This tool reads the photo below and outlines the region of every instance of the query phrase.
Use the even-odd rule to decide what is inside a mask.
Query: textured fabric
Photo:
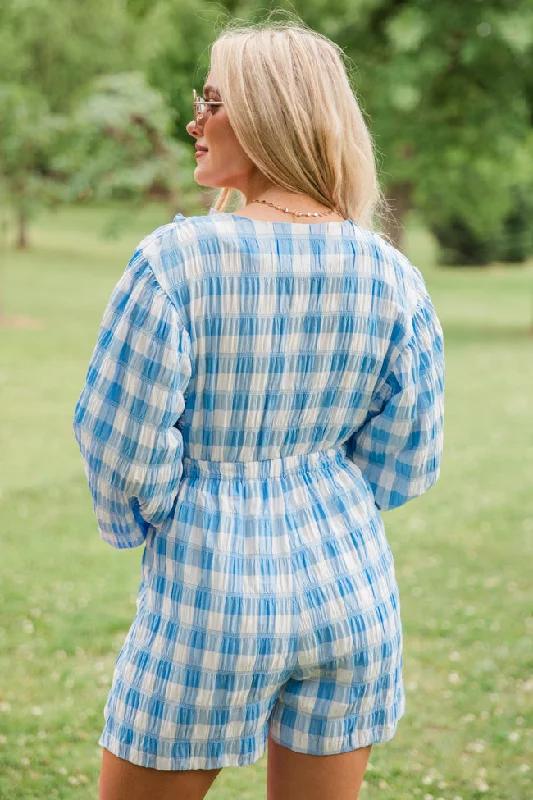
[[[138,249],[117,285],[106,310],[83,390],[76,407],[74,429],[82,454],[102,539],[116,547],[134,547],[143,543],[150,525],[157,525],[169,515],[177,497],[182,471],[183,439],[174,424],[184,408],[183,393],[191,376],[190,340],[171,301],[159,286],[142,252]]]
[[[294,750],[321,755],[342,752],[392,738],[406,707],[402,678],[402,633],[398,585],[380,511],[395,508],[424,493],[437,481],[442,453],[444,370],[442,329],[420,272],[383,238],[350,222],[308,224],[255,221],[232,214],[214,213],[203,217],[177,217],[142,240],[110,298],[75,414],[74,431],[80,445],[101,537],[117,549],[145,544],[136,614],[116,664],[100,744],[133,763],[160,769],[204,769],[253,763],[265,751],[268,729],[275,740]]]

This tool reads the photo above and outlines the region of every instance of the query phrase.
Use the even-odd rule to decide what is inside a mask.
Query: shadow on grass
[[[526,325],[477,325],[473,323],[467,324],[461,322],[457,323],[448,323],[444,325],[444,333],[445,341],[457,343],[465,345],[474,344],[476,345],[486,343],[497,344],[525,342],[533,343],[533,328]]]

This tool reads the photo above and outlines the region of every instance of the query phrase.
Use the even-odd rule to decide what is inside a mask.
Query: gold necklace
[[[338,213],[331,209],[326,212],[321,213],[317,212],[299,212],[291,210],[289,208],[278,205],[264,199],[255,198],[250,204],[257,202],[258,203],[263,203],[287,213],[291,213],[295,217],[301,216],[314,217],[321,217],[330,215],[332,213]]]

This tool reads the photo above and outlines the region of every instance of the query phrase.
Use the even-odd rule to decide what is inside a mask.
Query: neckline
[[[324,229],[331,230],[341,230],[345,226],[349,225],[356,226],[355,222],[349,218],[342,220],[336,220],[328,222],[311,222],[307,223],[291,222],[280,220],[263,220],[255,219],[234,213],[226,212],[212,212],[207,216],[225,216],[240,221],[246,221],[255,225],[281,226],[285,229],[301,229],[307,231],[314,228],[320,229],[324,233]]]

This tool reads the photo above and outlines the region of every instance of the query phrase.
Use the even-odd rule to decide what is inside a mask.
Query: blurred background
[[[381,185],[393,211],[384,230],[424,275],[444,330],[447,363],[445,449],[440,481],[428,494],[385,516],[402,598],[407,709],[394,740],[373,750],[361,793],[362,800],[476,800],[481,797],[522,800],[533,797],[533,596],[531,558],[533,551],[533,114],[533,0],[300,0],[278,4],[339,44],[352,62],[351,78],[377,147]],[[194,184],[194,142],[184,129],[192,117],[192,87],[200,92],[209,66],[208,46],[230,17],[259,22],[269,11],[263,3],[190,0],[2,0],[0,7],[0,538],[0,798],[95,798],[102,749],[97,744],[114,663],[134,615],[142,549],[115,551],[100,540],[79,452],[70,425],[109,296],[140,239],[176,214],[206,214],[216,194]],[[266,755],[251,767],[223,769],[208,797],[257,800],[266,796]]]

